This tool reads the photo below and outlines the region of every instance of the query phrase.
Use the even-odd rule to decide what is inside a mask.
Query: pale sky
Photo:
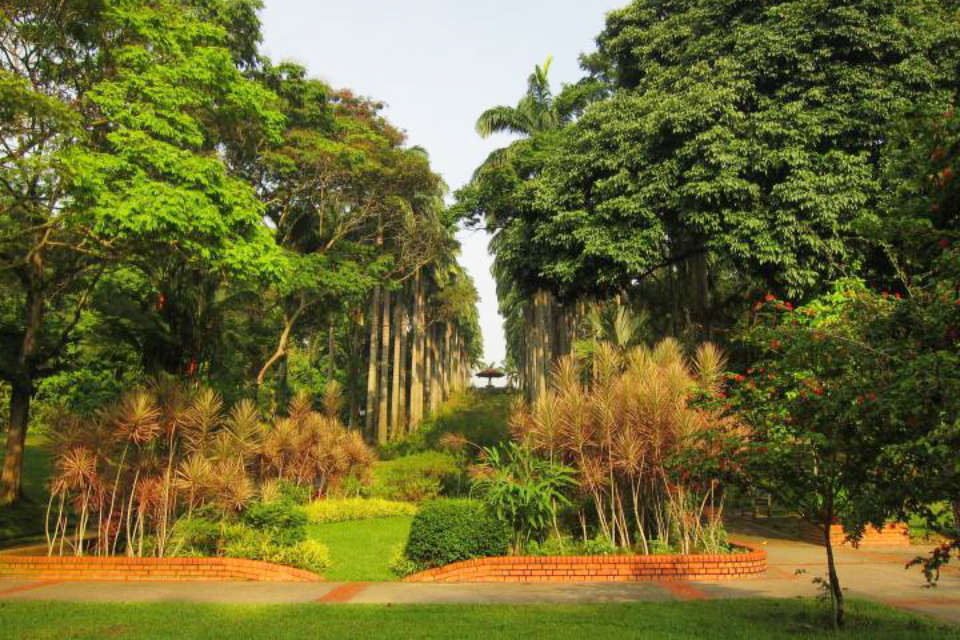
[[[562,83],[576,82],[583,74],[577,60],[579,53],[594,50],[594,39],[603,27],[606,11],[628,4],[625,0],[348,0],[266,0],[263,13],[264,51],[273,61],[290,60],[306,65],[312,75],[334,86],[386,102],[388,120],[407,132],[410,144],[422,146],[429,152],[433,169],[442,175],[452,192],[468,181],[472,172],[494,148],[505,146],[511,138],[502,135],[483,140],[474,132],[474,123],[483,109],[500,104],[514,105],[524,92],[527,75],[550,55],[554,58],[549,77],[556,92]],[[462,245],[461,261],[475,281],[480,294],[479,313],[487,361],[501,362],[505,356],[502,319],[499,315],[486,234],[481,231],[463,231],[458,235]]]

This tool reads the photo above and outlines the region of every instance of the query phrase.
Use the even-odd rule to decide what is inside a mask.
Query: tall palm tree
[[[552,94],[548,76],[553,57],[548,57],[543,66],[537,65],[527,80],[527,90],[515,107],[501,105],[490,108],[483,112],[476,122],[476,130],[484,138],[498,132],[507,132],[529,137],[541,132],[557,129],[572,121],[584,108],[590,102],[602,95],[606,88],[593,80],[566,86],[556,97]]]

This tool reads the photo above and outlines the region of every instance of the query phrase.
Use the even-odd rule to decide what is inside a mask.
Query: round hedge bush
[[[505,555],[509,548],[511,535],[509,530],[482,501],[468,499],[439,499],[425,503],[413,520],[404,554],[421,570],[473,558]]]

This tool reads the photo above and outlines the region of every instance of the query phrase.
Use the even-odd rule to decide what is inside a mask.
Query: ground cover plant
[[[320,524],[377,518],[400,516],[412,516],[418,511],[418,505],[408,502],[394,501],[376,498],[347,498],[341,499],[325,498],[310,502],[304,508],[308,521],[312,524]]]
[[[736,599],[722,601],[579,605],[223,605],[172,603],[140,604],[92,604],[49,602],[0,602],[0,634],[9,637],[52,638],[150,637],[157,638],[277,638],[332,638],[355,637],[401,638],[623,638],[627,637],[679,639],[708,636],[720,640],[809,639],[837,637],[822,629],[825,615],[824,607],[814,600]],[[901,640],[960,637],[958,629],[872,603],[852,600],[844,639]]]

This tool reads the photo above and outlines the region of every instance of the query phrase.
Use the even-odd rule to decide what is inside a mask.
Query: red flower
[[[769,293],[767,293],[765,297],[765,301],[767,302],[771,302],[776,300],[776,298],[773,294]]]
[[[950,247],[950,241],[946,238],[941,238],[939,241],[939,245],[942,249],[946,249]]]
[[[817,387],[813,389],[813,393],[814,393],[819,396],[822,396],[824,392],[824,389],[820,387]]]
[[[875,401],[876,399],[876,395],[872,392],[868,394],[870,401]]]
[[[777,349],[781,346],[781,342],[777,339],[773,339],[770,343],[770,347],[773,349]]]
[[[793,306],[790,302],[785,302],[784,305],[785,308],[790,311],[793,311],[794,307]]]
[[[736,382],[741,383],[745,380],[745,376],[741,374],[737,374],[734,378]]]

